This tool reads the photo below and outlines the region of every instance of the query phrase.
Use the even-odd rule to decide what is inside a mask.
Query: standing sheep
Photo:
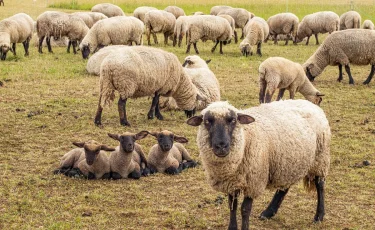
[[[362,84],[369,84],[375,72],[375,47],[372,45],[375,44],[375,31],[359,29],[351,29],[349,30],[337,31],[326,38],[326,39],[322,44],[315,52],[303,65],[306,74],[311,81],[320,74],[321,74],[325,67],[329,65],[339,67],[339,76],[337,81],[341,82],[343,78],[342,71],[342,67],[344,66],[349,78],[349,84],[354,84],[349,65],[350,63],[358,65],[367,65],[371,64],[371,71],[367,79]]]
[[[309,43],[310,36],[315,35],[316,41],[316,45],[319,45],[318,37],[318,33],[323,33],[323,34],[328,32],[330,34],[335,31],[339,31],[339,26],[340,20],[339,16],[335,13],[331,11],[324,11],[320,12],[314,13],[305,16],[299,24],[297,33],[296,42],[301,42],[306,36],[307,38],[306,45],[310,44]]]
[[[136,8],[133,13],[133,16],[137,18],[143,22],[144,24],[144,18],[146,13],[152,10],[158,10],[157,8],[153,7],[146,6],[143,6]]]
[[[168,6],[163,10],[165,11],[173,14],[177,20],[180,16],[186,16],[186,15],[183,9],[179,7],[175,6]]]
[[[227,8],[229,9],[224,9],[218,12],[220,13],[216,14],[219,15],[224,14],[229,15],[235,20],[235,24],[236,28],[241,28],[242,32],[241,39],[243,39],[245,35],[244,32],[244,28],[248,21],[254,17],[254,14],[253,14],[242,8]]]
[[[144,26],[142,22],[138,19],[134,17],[120,16],[101,20],[94,25],[87,34],[84,38],[80,44],[80,48],[84,59],[88,58],[89,54],[98,50],[110,44],[115,45],[131,45],[133,41],[138,45],[142,45],[142,35],[144,30]]]
[[[363,24],[362,28],[365,29],[374,30],[374,25],[372,21],[370,20],[365,20],[363,23]]]
[[[118,6],[113,4],[107,3],[102,3],[96,5],[91,8],[91,12],[97,12],[102,13],[108,17],[108,18],[112,17],[121,16],[125,16],[125,14],[122,9]]]
[[[118,107],[121,125],[131,126],[127,119],[125,107],[128,98],[135,98],[147,96],[153,96],[152,104],[148,114],[148,119],[153,119],[154,115],[160,120],[164,120],[159,108],[159,96],[172,96],[176,101],[179,107],[183,109],[188,117],[192,116],[195,112],[196,99],[200,97],[190,79],[184,71],[178,59],[174,54],[155,48],[140,46],[127,47],[112,53],[103,60],[100,70],[100,93],[98,107],[95,119],[95,125],[101,125],[101,116],[103,108],[106,104],[110,104],[114,99],[116,89],[120,95],[118,103]]]
[[[230,6],[221,5],[217,6],[213,6],[210,11],[210,15],[216,15],[214,16],[218,15],[219,12],[226,9],[231,9],[232,7]]]
[[[80,17],[85,23],[88,27],[88,28],[92,28],[92,27],[97,21],[108,18],[108,17],[101,13],[97,12],[76,12],[71,14]]]
[[[359,13],[355,11],[348,11],[340,16],[340,30],[353,29],[359,29],[361,25],[361,17]]]
[[[228,229],[237,229],[236,212],[239,194],[243,192],[244,198],[241,208],[242,222],[242,230],[249,229],[249,221],[253,200],[262,195],[267,188],[273,188],[277,189],[276,193],[268,207],[259,215],[263,219],[269,219],[275,215],[290,187],[303,179],[306,190],[312,190],[316,187],[318,200],[316,214],[314,218],[315,222],[322,221],[325,213],[324,202],[324,186],[330,163],[330,143],[331,135],[329,123],[322,109],[306,100],[290,100],[270,103],[244,110],[239,110],[225,102],[215,102],[202,111],[202,115],[190,118],[187,123],[193,126],[199,126],[197,137],[197,143],[208,182],[214,190],[228,194],[228,201],[230,209],[230,221]]]
[[[177,43],[180,48],[183,37],[186,35],[186,44],[188,38],[187,33],[189,25],[189,19],[194,16],[180,16],[176,21],[174,29],[173,42],[173,44],[174,48]]]
[[[149,46],[151,45],[150,38],[150,34],[161,33],[165,34],[164,35],[164,44],[167,45],[168,43],[168,37],[173,36],[176,20],[175,16],[171,13],[161,10],[151,10],[145,14],[145,18],[144,20],[148,44]],[[155,34],[154,39],[155,44],[158,44],[157,39]]]
[[[229,23],[232,29],[233,35],[234,33],[235,43],[237,43],[238,42],[237,31],[235,30],[236,26],[235,28],[235,22],[233,18],[229,15],[223,14],[222,14],[218,15],[218,16],[223,18],[227,20]]]
[[[25,51],[25,56],[29,56],[29,44],[32,37],[34,26],[34,22],[32,18],[28,15],[24,13],[20,13],[0,21],[0,56],[1,60],[5,60],[8,51],[10,50],[16,56],[16,43],[22,43]]]
[[[268,18],[267,22],[269,26],[269,30],[270,30],[269,36],[272,36],[274,40],[274,44],[275,44],[279,43],[277,41],[278,35],[286,35],[287,37],[285,44],[286,45],[288,45],[288,42],[291,37],[293,41],[295,44],[295,40],[297,33],[299,21],[298,17],[295,14],[291,13],[279,13]]]
[[[271,102],[272,97],[276,89],[279,89],[279,94],[277,100],[281,100],[286,89],[288,89],[290,94],[290,99],[294,99],[294,96],[297,91],[301,93],[306,99],[315,104],[319,105],[322,100],[321,97],[325,94],[320,93],[312,84],[307,77],[301,64],[293,62],[287,59],[280,57],[271,57],[262,62],[259,68],[259,85],[260,89],[259,96],[259,103],[267,103]]]
[[[254,17],[249,21],[244,29],[246,35],[245,39],[241,42],[239,46],[241,53],[247,57],[248,55],[252,55],[253,54],[252,49],[252,47],[256,45],[257,47],[257,55],[262,56],[261,50],[261,46],[264,40],[268,37],[269,33],[269,28],[267,22],[262,18],[258,17]]]

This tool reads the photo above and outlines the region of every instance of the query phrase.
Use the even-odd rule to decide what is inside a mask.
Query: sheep
[[[16,43],[22,43],[25,51],[25,56],[29,56],[29,44],[33,34],[34,22],[32,18],[28,15],[24,13],[20,13],[12,16],[1,21],[0,22],[0,56],[1,60],[5,60],[9,49],[16,56]]]
[[[267,22],[269,26],[269,30],[270,30],[269,36],[272,36],[274,40],[274,44],[275,44],[279,43],[277,41],[278,35],[287,35],[285,45],[288,45],[289,38],[292,38],[293,41],[296,45],[295,38],[296,38],[299,21],[298,17],[295,14],[291,13],[279,13],[268,18]]]
[[[199,54],[196,44],[200,38],[203,41],[212,40],[217,42],[211,50],[212,54],[214,52],[220,41],[220,54],[223,54],[222,47],[223,43],[226,44],[230,41],[233,35],[233,32],[228,21],[221,17],[209,15],[198,15],[190,18],[189,20],[188,39],[188,43],[186,53],[190,52],[191,43],[192,45],[193,43],[196,54]]]
[[[217,15],[225,14],[229,15],[235,20],[235,24],[236,28],[241,28],[242,32],[241,39],[243,39],[245,35],[244,30],[243,30],[248,21],[254,17],[255,15],[242,8],[227,8],[229,9],[224,9],[220,11],[219,12]]]
[[[110,179],[110,165],[109,160],[107,154],[103,151],[114,151],[115,149],[99,143],[93,140],[90,140],[85,142],[72,142],[75,146],[79,147],[72,150],[65,154],[61,159],[59,168],[54,171],[54,174],[63,174],[67,176],[77,176],[82,175],[89,179]]]
[[[76,13],[72,13],[72,15],[75,15],[81,18],[85,23],[88,27],[88,28],[92,28],[92,27],[97,21],[108,18],[108,17],[101,13],[97,12],[74,12]]]
[[[372,21],[370,20],[365,20],[363,23],[363,24],[362,28],[365,29],[367,29],[374,30],[374,25]]]
[[[359,13],[355,11],[348,11],[340,16],[340,30],[353,29],[359,29],[361,25],[361,17]]]
[[[231,9],[232,7],[230,6],[221,5],[217,6],[213,6],[210,11],[210,15],[214,15],[214,16],[218,15],[219,12],[226,9]]]
[[[133,16],[139,19],[140,20],[144,23],[144,19],[145,15],[148,11],[154,10],[158,10],[157,8],[153,7],[146,6],[142,6],[137,8],[136,8],[133,13]]]
[[[118,6],[113,4],[107,3],[103,3],[95,5],[91,8],[91,12],[97,12],[102,13],[108,17],[108,18],[112,17],[121,16],[125,16],[125,14],[122,9]]]
[[[198,100],[196,108],[197,110],[201,110],[207,107],[207,105],[213,102],[220,100],[220,86],[215,74],[211,71],[207,65],[211,60],[206,61],[202,59],[196,55],[185,57],[183,65],[185,71],[187,75],[191,78],[192,82],[197,89],[201,96],[205,98],[205,100]],[[160,108],[168,110],[178,110],[179,108],[173,98],[169,97],[170,98],[161,99],[160,104]]]
[[[305,100],[288,100],[269,103],[244,110],[239,110],[226,102],[217,102],[213,103],[203,110],[200,116],[193,116],[186,123],[193,126],[199,126],[197,137],[197,142],[203,166],[209,183],[214,190],[228,194],[230,211],[230,218],[229,229],[237,229],[236,213],[238,196],[242,191],[244,198],[241,208],[242,220],[242,229],[249,229],[249,219],[253,200],[262,195],[266,188],[276,188],[277,190],[274,197],[266,210],[259,215],[263,219],[269,219],[275,215],[290,187],[303,178],[306,190],[313,190],[315,185],[318,197],[317,211],[313,221],[317,222],[322,221],[325,213],[324,206],[324,189],[325,179],[328,173],[330,161],[330,143],[331,135],[329,123],[321,108]]]
[[[189,25],[188,20],[193,16],[180,16],[176,21],[174,29],[173,42],[173,46],[175,47],[177,43],[179,48],[180,46],[181,48],[181,43],[184,36],[187,35],[187,33]],[[186,44],[187,42],[188,37],[186,36]]]
[[[137,46],[142,44],[142,35],[144,30],[144,26],[142,22],[138,19],[134,17],[119,16],[98,21],[90,30],[84,38],[80,44],[80,48],[84,59],[88,58],[89,54],[98,50],[110,44],[117,45],[131,45],[132,42],[135,42]]]
[[[335,31],[339,31],[339,26],[340,20],[339,16],[335,13],[331,11],[323,11],[321,12],[317,12],[312,14],[306,15],[298,25],[297,35],[295,41],[297,43],[302,41],[307,36],[306,46],[307,44],[308,46],[310,37],[314,34],[316,39],[316,45],[319,45],[318,37],[318,33],[328,33],[330,34]]]
[[[186,16],[186,15],[183,9],[179,7],[175,6],[168,6],[163,10],[165,11],[173,14],[177,20],[180,16]]]
[[[157,139],[158,143],[151,147],[148,156],[148,162],[151,173],[163,172],[167,174],[176,174],[180,173],[183,169],[188,168],[196,167],[197,163],[191,158],[188,152],[182,144],[182,143],[186,143],[189,141],[187,139],[181,136],[176,135],[170,131],[164,130],[160,132],[149,132],[149,134],[153,136]],[[173,143],[174,141],[179,143]]]
[[[54,11],[47,11],[38,16],[37,20],[36,25],[37,34],[39,39],[39,45],[38,49],[39,53],[43,53],[42,50],[42,46],[45,36],[49,53],[53,53],[50,42],[52,35],[55,39],[59,39],[64,36],[68,37],[73,46],[73,51],[76,55],[76,50],[77,42],[80,42],[85,36],[88,33],[89,29],[83,20],[79,17],[74,15],[70,15],[66,13]],[[66,51],[69,52],[69,50]]]
[[[286,89],[288,89],[290,94],[290,99],[294,99],[296,91],[300,92],[306,99],[315,104],[320,105],[322,98],[323,94],[318,91],[312,84],[307,77],[301,64],[293,62],[287,59],[280,57],[270,57],[261,63],[259,67],[259,85],[260,89],[259,94],[259,103],[267,103],[271,102],[272,97],[276,89],[279,89],[279,94],[277,100],[281,100]]]
[[[118,103],[119,114],[120,118],[120,124],[126,126],[131,126],[127,119],[125,107],[128,98],[135,98],[147,96],[153,96],[152,104],[148,114],[148,119],[153,119],[155,115],[159,120],[163,120],[159,107],[159,96],[172,96],[176,101],[179,107],[185,110],[185,114],[189,117],[195,113],[195,105],[197,99],[204,99],[198,93],[191,80],[184,71],[178,59],[174,54],[155,48],[140,46],[126,47],[107,56],[102,62],[100,70],[100,93],[98,107],[94,122],[96,125],[101,126],[101,117],[103,106],[111,103],[114,99],[115,90],[119,91],[120,97]]]
[[[375,49],[373,45],[375,42],[375,31],[359,29],[351,29],[349,30],[337,31],[328,36],[319,48],[315,52],[303,65],[303,67],[310,81],[314,81],[314,78],[321,74],[325,67],[329,65],[334,66],[338,65],[339,69],[339,76],[337,81],[341,82],[343,78],[342,72],[342,68],[344,65],[349,78],[349,84],[355,84],[351,73],[349,64],[364,65],[371,64],[371,71],[367,79],[362,84],[369,84],[375,72]]]
[[[249,21],[244,29],[245,33],[246,31],[246,36],[244,40],[240,43],[239,47],[242,54],[246,56],[251,55],[253,54],[252,50],[252,46],[258,45],[257,46],[257,55],[262,56],[261,50],[261,46],[263,42],[268,36],[269,32],[269,28],[267,22],[262,18],[258,17],[254,17]]]
[[[150,34],[153,33],[153,34],[158,33],[163,33],[164,35],[164,44],[167,45],[168,43],[168,37],[173,35],[175,26],[176,20],[175,16],[171,13],[161,10],[151,10],[145,14],[145,22],[146,34],[149,47],[151,45],[150,40]],[[156,36],[154,36],[154,41],[156,45],[157,43],[157,39],[155,40]]]
[[[218,16],[226,19],[229,23],[232,29],[233,35],[234,33],[235,43],[239,42],[238,41],[237,32],[235,29],[235,22],[233,18],[234,17],[232,17],[229,15],[223,14],[222,14],[218,15]]]
[[[113,153],[112,152],[109,158],[111,173],[111,178],[116,180],[117,179],[128,178],[139,179],[142,175],[147,176],[149,173],[147,162],[147,160],[140,145],[134,141],[140,140],[144,138],[148,135],[148,131],[142,131],[136,134],[128,132],[121,135],[108,133],[109,137],[120,142],[120,144]]]

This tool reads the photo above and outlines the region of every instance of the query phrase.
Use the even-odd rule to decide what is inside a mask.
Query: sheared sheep
[[[102,4],[98,4],[92,7],[91,10],[93,12],[98,12],[102,13],[108,17],[125,16],[125,14],[122,9],[118,6],[113,4],[107,3],[100,3]]]
[[[152,34],[159,33],[163,33],[164,35],[164,44],[167,45],[168,43],[168,37],[173,36],[176,20],[175,16],[173,14],[163,10],[151,10],[145,14],[144,22],[145,26],[147,39],[149,47],[151,45],[150,38],[151,32]],[[154,43],[157,44],[158,42],[156,36],[154,36]]]
[[[363,24],[362,28],[365,29],[367,29],[374,30],[374,25],[372,21],[370,20],[365,20],[363,23]]]
[[[261,46],[262,44],[268,36],[269,34],[269,27],[266,21],[262,18],[258,17],[254,17],[247,23],[244,29],[244,31],[246,35],[245,39],[241,42],[239,46],[241,53],[247,57],[248,55],[252,55],[253,54],[252,47],[256,45],[257,47],[257,55],[262,56],[261,50]]]
[[[177,20],[180,16],[186,16],[186,15],[183,9],[179,7],[175,6],[168,6],[163,10],[173,14]]]
[[[288,100],[269,103],[244,110],[239,110],[225,102],[215,102],[202,111],[201,115],[190,118],[187,123],[193,126],[199,126],[197,137],[197,143],[208,182],[214,190],[228,194],[230,211],[230,218],[229,229],[237,229],[236,212],[239,194],[243,192],[244,198],[241,208],[242,222],[242,229],[249,229],[249,219],[253,200],[262,195],[266,188],[273,188],[277,189],[274,197],[266,210],[261,213],[260,218],[267,219],[274,217],[290,187],[302,179],[307,190],[312,190],[316,187],[318,198],[317,210],[313,221],[317,222],[322,221],[325,213],[324,206],[324,186],[330,163],[330,142],[331,136],[329,123],[322,109],[306,100]]]
[[[359,13],[355,11],[348,11],[340,16],[340,30],[353,29],[359,29],[361,25],[361,17]]]
[[[288,45],[288,42],[291,37],[293,41],[295,44],[295,40],[297,33],[299,21],[298,17],[295,14],[291,13],[279,13],[268,18],[267,22],[269,26],[269,34],[270,38],[272,36],[274,40],[274,44],[277,44],[278,39],[278,35],[285,35],[287,36],[286,40],[285,45]]]
[[[230,8],[226,9],[222,9],[217,15],[219,15],[224,14],[229,15],[235,20],[235,24],[236,28],[241,28],[242,32],[241,39],[243,39],[246,34],[244,32],[244,28],[248,21],[254,17],[255,15],[242,8]]]

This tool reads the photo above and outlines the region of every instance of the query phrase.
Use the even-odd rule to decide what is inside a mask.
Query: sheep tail
[[[305,177],[304,177],[303,181],[304,187],[307,192],[311,192],[316,190],[315,182],[314,181],[314,177],[311,177],[307,176]]]
[[[100,106],[103,107],[107,105],[110,106],[113,101],[115,97],[115,88],[113,84],[111,75],[109,74],[108,70],[104,69],[102,69],[100,75]]]

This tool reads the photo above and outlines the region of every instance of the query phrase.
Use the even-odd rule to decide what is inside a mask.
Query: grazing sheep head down
[[[83,45],[80,47],[82,54],[83,59],[88,59],[90,52],[90,47],[88,43],[87,45]]]
[[[246,57],[250,55],[251,57],[253,54],[252,49],[249,43],[245,43],[247,44],[240,44],[240,48],[241,52],[243,55],[243,56],[247,56]]]
[[[86,142],[73,142],[74,145],[81,148],[84,148],[85,153],[86,161],[88,165],[92,165],[94,163],[98,156],[100,152],[100,150],[110,151],[114,151],[115,149],[99,143],[93,140],[90,140]]]
[[[0,49],[0,52],[1,60],[5,60],[6,58],[7,53],[10,49],[11,48],[7,45],[2,45]]]
[[[157,132],[150,132],[149,134],[157,138],[158,144],[163,152],[168,152],[173,146],[173,142],[175,141],[179,143],[187,143],[188,141],[189,140],[184,137],[178,136],[167,130],[163,130],[165,131]]]
[[[321,69],[318,65],[314,63],[309,63],[311,64],[304,64],[303,66],[306,74],[309,80],[312,82],[314,81],[315,77],[322,73],[323,69]]]
[[[108,136],[115,140],[119,141],[121,150],[126,153],[131,153],[134,151],[135,145],[135,141],[140,140],[144,138],[149,134],[148,131],[142,131],[136,134],[135,134],[128,132],[122,135],[118,134],[114,134],[108,133]]]
[[[323,99],[321,98],[325,95],[323,94],[318,91],[316,94],[317,95],[307,95],[305,96],[307,100],[319,106]]]

